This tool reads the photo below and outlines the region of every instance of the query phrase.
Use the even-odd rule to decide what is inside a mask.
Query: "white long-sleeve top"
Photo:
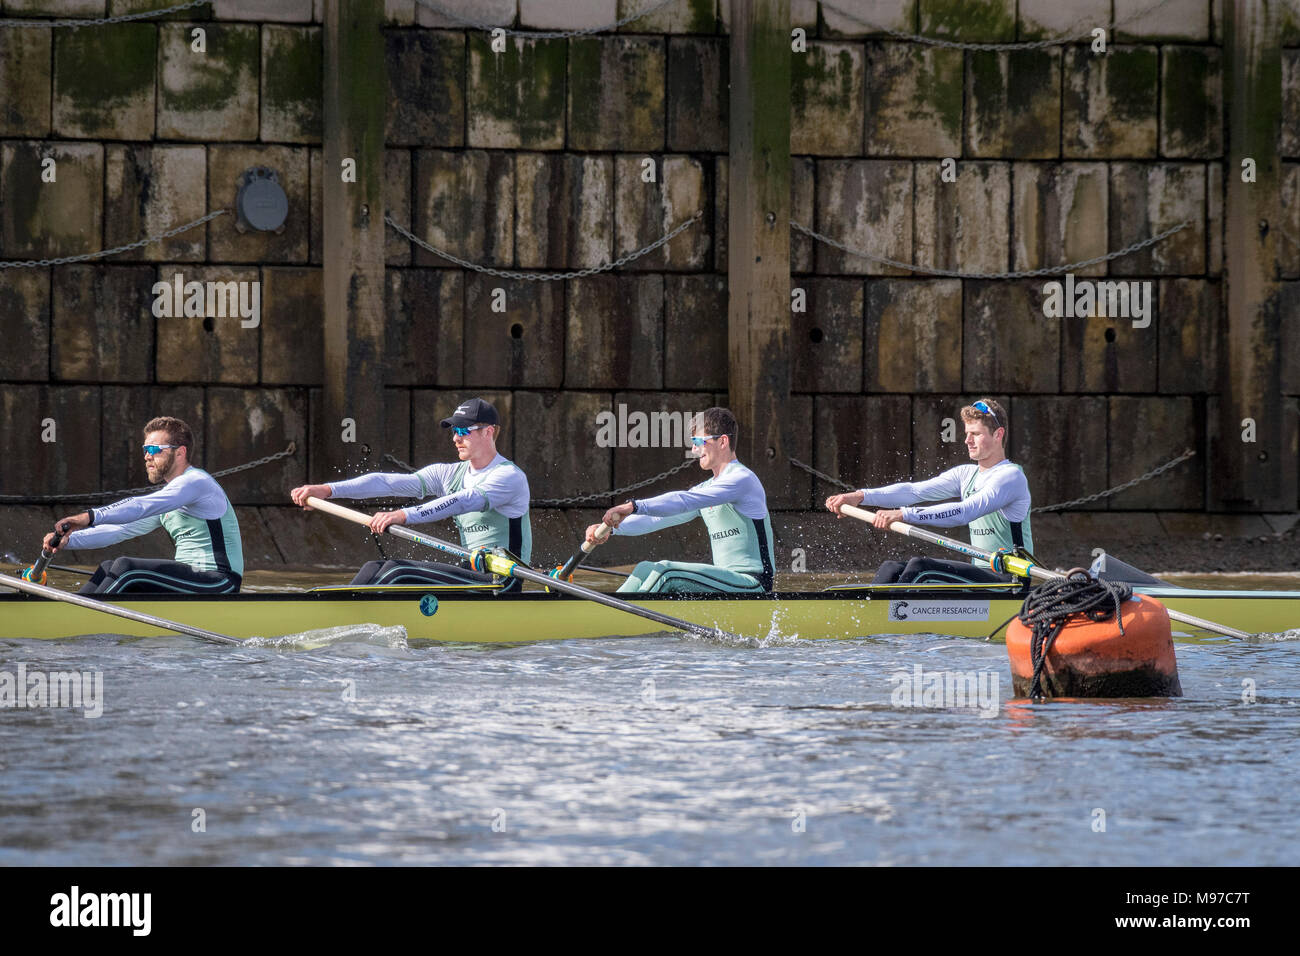
[[[425,523],[477,511],[494,510],[509,518],[520,517],[528,512],[530,496],[527,479],[523,471],[498,453],[482,470],[468,467],[461,490],[449,493],[448,489],[457,469],[463,466],[463,462],[430,464],[412,473],[373,473],[342,481],[329,483],[331,497],[356,499],[391,496],[433,500],[405,509],[408,524]]]
[[[1031,501],[1028,483],[1024,472],[1009,460],[1005,459],[983,472],[973,463],[956,466],[931,479],[918,482],[902,482],[870,489],[862,489],[864,505],[880,508],[901,508],[903,522],[940,527],[952,527],[967,524],[987,514],[999,511],[1008,522],[1023,522],[1029,516]],[[917,501],[941,501],[958,497],[957,502],[928,506],[916,506]],[[970,495],[964,492],[973,479],[974,483]]]
[[[91,527],[74,531],[67,539],[66,547],[73,549],[97,549],[148,533],[161,526],[162,514],[173,511],[206,521],[222,518],[229,506],[228,499],[218,483],[204,470],[191,466],[179,476],[150,493],[123,499],[105,506],[89,509],[93,523]]]

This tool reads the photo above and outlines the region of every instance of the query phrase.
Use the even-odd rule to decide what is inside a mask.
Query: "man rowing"
[[[986,551],[1033,551],[1030,524],[1031,496],[1023,469],[1006,458],[1007,414],[999,403],[985,398],[961,409],[960,415],[965,425],[965,442],[972,464],[962,464],[924,482],[904,482],[831,496],[824,505],[839,516],[842,505],[868,505],[879,508],[873,525],[884,530],[894,521],[941,528],[969,524],[971,544]],[[914,557],[905,564],[893,560],[882,563],[873,583],[985,583],[1009,581],[1012,577],[992,570],[987,561],[972,558],[972,563],[927,557]],[[961,499],[955,503],[916,507],[916,502],[939,501],[953,498]]]
[[[45,536],[44,546],[48,551],[97,549],[148,533],[161,526],[175,541],[174,560],[124,557],[104,561],[81,590],[82,594],[162,593],[226,594],[240,591],[243,569],[242,541],[235,511],[217,481],[205,471],[190,464],[194,446],[193,432],[184,421],[171,417],[157,417],[145,424],[143,450],[149,483],[164,485],[156,491],[62,518],[54,524],[57,533],[65,536],[56,546],[54,533]]]
[[[344,481],[296,487],[290,492],[292,501],[310,511],[306,498],[350,498],[403,497],[428,500],[417,506],[374,514],[369,526],[377,536],[391,525],[419,524],[452,517],[466,550],[503,548],[526,563],[531,557],[530,491],[524,471],[498,453],[495,443],[501,429],[498,411],[483,398],[473,398],[460,405],[451,416],[441,421],[441,428],[450,429],[459,462],[430,464],[412,473],[372,473]],[[353,579],[352,585],[434,584],[444,585],[496,583],[496,578],[479,570],[439,562],[387,559],[367,562]],[[503,590],[519,589],[521,582],[513,577]]]
[[[615,534],[638,535],[685,523],[699,516],[710,534],[713,564],[666,561],[640,561],[627,581],[617,589],[621,592],[771,592],[773,584],[773,537],[764,488],[755,473],[738,461],[734,450],[738,429],[735,417],[727,408],[713,407],[696,416],[691,441],[698,454],[700,467],[713,476],[685,491],[669,492],[650,498],[629,501],[609,509],[602,518]],[[599,523],[588,527],[585,539],[595,544]]]

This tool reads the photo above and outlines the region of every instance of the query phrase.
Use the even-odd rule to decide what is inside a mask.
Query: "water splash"
[[[1281,632],[1267,632],[1253,635],[1247,639],[1249,642],[1266,643],[1276,643],[1300,641],[1300,628],[1294,628]]]
[[[409,648],[407,630],[402,625],[384,626],[372,624],[351,624],[316,629],[275,637],[252,637],[245,642],[246,646],[263,647],[280,650],[297,649],[311,650],[343,644],[363,644],[392,649],[402,649]]]

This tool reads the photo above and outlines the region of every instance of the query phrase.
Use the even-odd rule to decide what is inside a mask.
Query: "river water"
[[[0,640],[0,670],[100,671],[102,715],[91,719],[74,709],[0,709],[0,864],[1015,864],[1300,864],[1293,800],[1300,785],[1300,641],[1283,639],[1178,644],[1182,700],[1029,703],[1013,700],[1004,644],[921,635],[840,641],[770,639],[762,646],[729,645],[676,635],[542,644],[409,646],[402,632],[363,627],[229,649],[184,639],[127,639],[107,635],[68,641]],[[984,699],[937,707],[906,698],[924,674],[972,673]],[[297,579],[282,575],[251,586],[291,586]],[[1227,576],[1217,586],[1260,584]],[[1270,576],[1267,587],[1297,586]]]

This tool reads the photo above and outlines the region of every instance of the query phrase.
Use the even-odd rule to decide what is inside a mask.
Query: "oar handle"
[[[55,550],[43,547],[39,559],[21,574],[24,579],[44,585],[46,578],[46,569],[55,554]],[[65,536],[63,529],[56,527],[53,533],[52,544],[56,550]]]
[[[595,540],[593,542],[583,541],[580,547],[583,554],[589,554],[597,546],[604,543],[608,538],[612,530],[611,526],[602,521],[593,536]]]
[[[579,548],[556,572],[555,576],[560,579],[569,580],[585,556],[591,553],[597,545],[602,544],[609,536],[612,530],[611,526],[602,521],[593,536],[595,542],[589,542],[584,539]]]

